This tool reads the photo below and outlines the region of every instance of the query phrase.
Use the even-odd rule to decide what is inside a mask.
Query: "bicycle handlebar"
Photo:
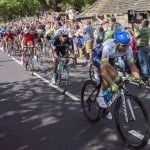
[[[23,46],[23,48],[38,48],[35,46]]]

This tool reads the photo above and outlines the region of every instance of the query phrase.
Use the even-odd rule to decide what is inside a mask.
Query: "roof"
[[[120,13],[118,14],[123,13],[127,13],[127,11],[133,9],[131,10],[146,11],[150,11],[150,0],[97,0],[96,2],[91,5],[88,9],[78,15],[79,18],[86,17],[91,17],[95,15],[96,14],[102,15],[103,14],[112,14],[117,13],[115,14]]]

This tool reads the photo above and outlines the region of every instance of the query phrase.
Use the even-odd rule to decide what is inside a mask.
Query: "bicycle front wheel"
[[[144,106],[138,98],[139,97],[134,96],[130,94],[126,94],[125,97],[125,103],[121,100],[121,96],[119,99],[118,97],[117,103],[115,109],[115,120],[117,128],[117,129],[123,140],[126,143],[127,147],[135,149],[141,149],[145,146],[147,145],[149,137],[149,121],[147,112]]]
[[[65,90],[63,91],[66,92],[68,88],[69,84],[69,68],[66,66],[65,65],[63,69],[62,69],[60,73],[58,73],[58,83],[61,88]]]
[[[83,112],[86,118],[92,123],[94,123],[98,121],[99,119],[100,113],[100,109],[96,101],[96,97],[98,92],[98,87],[97,89],[96,84],[95,82],[91,80],[87,80],[84,84],[82,88],[81,95],[81,104]]]

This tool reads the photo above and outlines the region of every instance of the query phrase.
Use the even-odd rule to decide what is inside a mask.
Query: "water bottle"
[[[113,95],[109,90],[105,90],[103,93],[104,95],[104,99],[107,104],[111,99],[112,99]]]

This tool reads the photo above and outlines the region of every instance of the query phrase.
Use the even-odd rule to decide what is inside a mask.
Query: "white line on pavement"
[[[48,83],[48,85],[56,89],[60,92],[63,92],[65,90],[62,89],[58,86],[51,84],[52,83],[48,80],[44,78],[40,75],[34,72],[35,77],[36,76],[42,80],[46,83]],[[67,91],[68,92],[65,92],[65,96],[66,95],[76,101],[77,101],[81,100],[75,96]]]
[[[140,133],[134,130],[131,130],[127,132],[129,132],[129,133],[141,140],[145,137]],[[150,144],[150,140],[148,140],[148,144]]]
[[[63,89],[58,86],[51,84],[51,82],[43,77],[37,73],[34,72],[33,74],[38,78],[45,82],[46,83],[50,86],[56,89],[57,91],[61,92],[65,91]],[[81,100],[69,92],[67,91],[66,90],[65,95],[66,95],[75,101],[79,101]],[[20,61],[15,58],[16,57],[11,56],[12,59],[19,64],[22,65]]]

